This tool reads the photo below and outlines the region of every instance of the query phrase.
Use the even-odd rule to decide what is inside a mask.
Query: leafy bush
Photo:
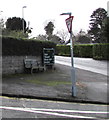
[[[88,44],[83,44],[79,45],[75,45],[74,48],[74,56],[79,57],[90,57],[88,58],[92,57],[92,45]]]
[[[3,29],[2,31],[2,35],[3,37],[7,37],[20,38],[20,39],[23,38],[28,38],[28,33],[25,33],[24,35],[23,31],[19,30],[16,31],[16,30]]]
[[[86,45],[88,44],[84,45],[74,45],[73,52],[75,57],[92,57],[92,45],[88,45],[90,44]],[[71,55],[70,50],[70,46],[60,45],[56,47],[57,55],[70,56]]]
[[[56,55],[58,55],[62,56],[60,55],[65,56],[70,56],[71,55],[70,50],[70,46],[61,45],[57,45],[56,48]]]
[[[46,41],[39,41],[24,39],[20,39],[8,37],[3,37],[2,40],[2,55],[5,56],[19,56],[28,55],[35,56],[42,55],[43,48],[55,48],[56,45],[52,42]]]
[[[109,47],[109,43],[106,44],[105,42],[104,44],[102,43],[100,44],[94,44],[93,47],[93,59],[105,60],[109,60],[109,54],[108,56]]]
[[[83,57],[88,58],[86,57],[90,58],[102,60],[109,60],[109,53],[108,55],[109,47],[109,43],[105,44],[107,43],[103,43],[101,44],[88,44],[74,45],[73,51],[74,57]],[[61,46],[59,45],[57,46],[56,47],[56,54],[59,55],[66,56],[70,56],[70,46],[61,45]]]
[[[71,56],[70,47],[71,46],[60,45],[56,46],[55,43],[48,41],[39,41],[24,39],[20,39],[9,37],[3,37],[2,40],[2,56],[25,56],[29,55],[34,56],[41,56],[42,54],[43,48],[56,48],[55,52],[57,54],[55,55]],[[73,51],[74,55],[74,57],[88,57],[96,59],[109,60],[109,54],[108,56],[109,47],[109,43],[107,43],[102,44],[92,44],[94,45],[86,44],[78,45],[74,45]]]

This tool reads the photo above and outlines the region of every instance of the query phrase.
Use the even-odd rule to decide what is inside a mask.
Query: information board
[[[54,48],[44,48],[43,51],[43,59],[44,65],[53,65],[54,63],[54,56],[55,52],[54,54]]]

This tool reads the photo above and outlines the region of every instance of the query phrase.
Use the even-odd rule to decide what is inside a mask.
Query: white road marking
[[[23,111],[27,112],[38,113],[43,114],[52,115],[64,117],[78,118],[83,118],[94,119],[98,119],[94,117],[84,116],[75,115],[63,114],[58,113],[48,112],[40,111],[32,110],[32,108],[26,108],[12,107],[0,106],[0,109],[5,109],[12,110]],[[40,108],[40,110],[41,110],[41,109]],[[61,111],[62,111],[62,110],[61,109]],[[58,110],[58,112],[59,112],[59,111]]]
[[[55,109],[50,109],[36,108],[30,108],[28,109],[35,110],[47,111],[60,112],[65,112],[72,113],[70,112],[77,113],[84,113],[88,114],[86,113],[95,114],[108,114],[109,112],[105,111],[107,112],[101,111],[85,111],[73,110],[69,110]]]

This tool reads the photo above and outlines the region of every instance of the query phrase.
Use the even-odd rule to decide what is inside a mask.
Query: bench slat
[[[25,59],[24,61],[24,65],[26,69],[30,68],[31,70],[31,74],[32,74],[34,69],[38,69],[39,70],[43,69],[44,71],[44,67],[42,66],[40,66],[39,62],[35,59]]]

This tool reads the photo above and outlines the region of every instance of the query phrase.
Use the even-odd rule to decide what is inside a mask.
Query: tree
[[[105,41],[109,43],[109,17],[107,17],[103,22],[103,30],[102,30],[106,40],[108,41]]]
[[[55,27],[53,22],[49,21],[51,22],[47,22],[49,23],[44,27],[44,31],[45,29],[47,36],[48,34],[48,40],[50,40],[52,36],[54,28]]]
[[[65,43],[65,41],[63,41],[60,37],[56,35],[52,35],[51,37],[51,41],[55,43],[56,44],[60,45]]]
[[[2,31],[2,35],[5,36],[19,38],[28,38],[28,33],[25,33],[25,34],[21,31],[16,30],[18,31],[14,30],[12,30],[6,29],[4,28]]]
[[[2,17],[0,20],[0,29],[3,29],[4,27],[4,19]]]
[[[99,8],[94,11],[93,12],[91,16],[90,15],[91,19],[90,26],[89,25],[90,30],[88,32],[93,40],[95,41],[93,42],[100,43],[105,42],[105,38],[102,29],[103,31],[103,22],[106,17],[107,17],[107,13],[105,9],[103,8]]]
[[[91,43],[91,42],[90,38],[85,35],[81,35],[83,36],[79,36],[78,40],[76,42],[83,44]]]
[[[76,38],[76,39],[75,43],[78,44],[76,43],[83,44],[91,43],[91,39],[89,35],[87,34],[86,33],[86,32],[81,29],[79,33],[77,34],[75,38]]]
[[[47,35],[42,35],[40,34],[36,37],[31,38],[35,40],[39,40],[43,41],[47,40]]]
[[[57,31],[56,35],[57,33],[57,37],[58,35],[64,43],[67,41],[69,36],[68,37],[68,32],[64,30],[59,30],[61,31]]]
[[[24,29],[26,32],[26,21],[25,20],[18,17],[11,17],[13,18],[8,18],[6,22],[6,29],[15,30],[23,30],[23,25],[22,24],[24,20]]]
[[[29,24],[27,28],[26,26],[26,21],[23,19],[19,17],[11,17],[13,18],[8,18],[6,22],[6,28],[3,29],[2,34],[2,35],[7,36],[15,37],[24,38],[28,38],[30,32],[31,34],[32,30],[31,29],[33,28],[29,28]],[[23,20],[24,22],[24,32],[23,31]],[[25,32],[25,35],[24,33]]]

